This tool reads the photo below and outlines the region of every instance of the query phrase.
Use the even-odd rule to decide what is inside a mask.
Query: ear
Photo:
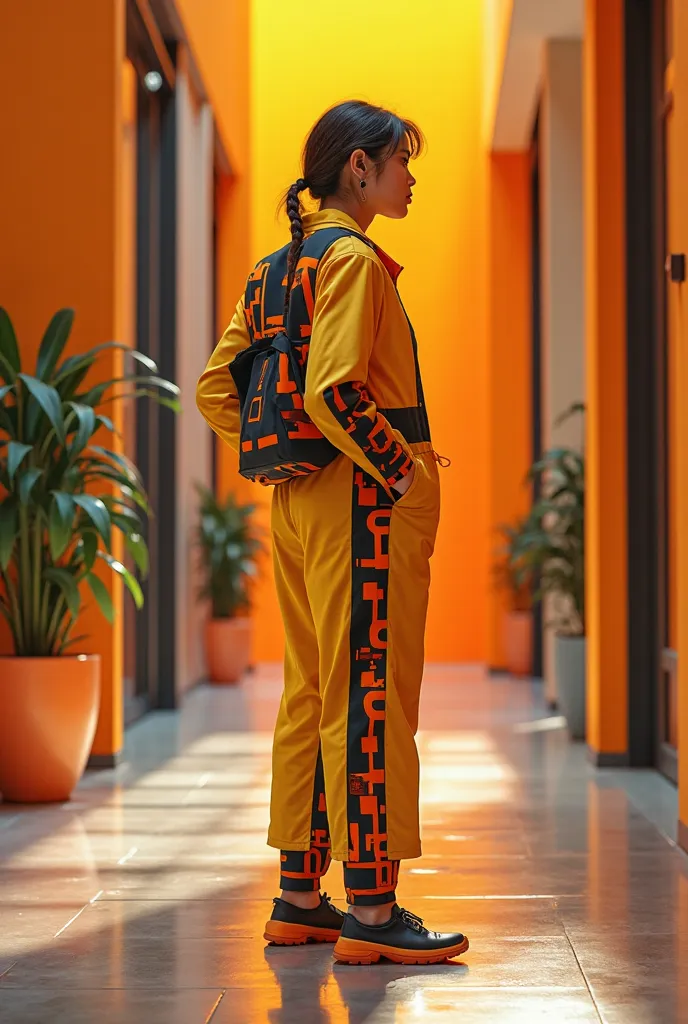
[[[357,149],[352,154],[350,160],[351,167],[355,174],[359,177],[366,174],[368,169],[368,163],[365,151],[361,149]]]

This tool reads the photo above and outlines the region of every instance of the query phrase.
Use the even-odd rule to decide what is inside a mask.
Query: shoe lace
[[[399,915],[406,925],[419,933],[426,931],[422,919],[403,908],[399,908]]]

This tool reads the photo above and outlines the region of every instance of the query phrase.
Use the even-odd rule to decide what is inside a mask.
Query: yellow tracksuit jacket
[[[317,267],[305,399],[306,413],[342,455],[320,472],[280,484],[274,488],[272,522],[275,576],[286,635],[285,685],[275,733],[269,844],[285,851],[310,851],[315,837],[312,819],[316,767],[322,758],[332,858],[375,870],[382,880],[388,861],[419,856],[418,761],[415,743],[430,573],[429,569],[439,518],[439,479],[427,424],[413,333],[395,287],[400,268],[381,251],[350,235],[334,242]],[[227,364],[252,341],[243,299],[198,384],[197,405],[215,433],[239,451],[240,409]],[[305,235],[331,226],[362,233],[357,223],[339,211],[327,210],[303,217]],[[391,487],[415,464],[415,480],[400,499]]]

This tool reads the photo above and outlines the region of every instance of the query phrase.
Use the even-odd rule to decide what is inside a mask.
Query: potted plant
[[[513,675],[527,676],[532,674],[532,649],[533,645],[532,630],[533,570],[527,553],[521,550],[519,543],[528,520],[522,517],[509,524],[498,527],[503,539],[495,569],[497,585],[506,592],[507,605],[503,618],[503,641],[507,671]]]
[[[159,388],[176,396],[178,388],[156,376],[155,363],[116,341],[99,345],[85,353],[62,358],[72,326],[74,311],[62,309],[53,317],[42,340],[33,374],[24,371],[13,326],[7,313],[0,309],[0,428],[0,612],[9,626],[15,654],[0,658],[0,791],[6,801],[36,802],[66,800],[83,771],[92,743],[99,708],[100,656],[71,654],[73,646],[87,638],[73,635],[85,595],[92,597],[110,622],[114,611],[108,590],[95,568],[100,565],[122,577],[138,608],[143,600],[139,582],[112,553],[113,531],[119,531],[140,572],[147,572],[148,552],[141,534],[141,513],[149,510],[139,471],[124,454],[96,442],[96,435],[115,432],[112,421],[98,409],[106,402],[145,394],[176,407],[176,399],[159,395]],[[84,382],[104,348],[122,348],[148,372],[88,385]]]
[[[204,580],[199,597],[210,600],[211,615],[206,626],[206,652],[209,680],[218,683],[231,683],[239,681],[250,664],[252,634],[250,614],[251,604],[251,583],[257,573],[257,558],[264,546],[252,521],[255,510],[254,504],[241,505],[231,494],[222,502],[207,488],[197,486],[200,502],[200,519],[197,531],[197,541]]]
[[[531,475],[539,485],[540,498],[534,504],[526,527],[518,541],[518,547],[539,573],[540,585],[536,595],[538,599],[547,594],[554,595],[555,618],[550,624],[556,629],[555,663],[559,699],[573,739],[584,739],[586,719],[585,558],[584,514],[585,510],[585,473],[584,456],[572,448],[560,447],[546,452],[532,468]],[[571,411],[580,411],[578,404]]]

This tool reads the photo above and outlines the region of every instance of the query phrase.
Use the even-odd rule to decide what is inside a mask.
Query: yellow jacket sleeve
[[[327,258],[318,271],[312,328],[306,375],[305,412],[330,442],[385,487],[387,491],[406,475],[414,464],[411,454],[402,444],[384,416],[379,413],[366,388],[369,361],[373,349],[384,296],[384,270],[372,255],[352,251]]]
[[[228,366],[238,353],[249,346],[250,340],[242,297],[238,304],[233,319],[215,349],[204,372],[198,381],[196,393],[197,406],[205,419],[216,434],[238,452],[240,445],[240,407],[235,385]]]

